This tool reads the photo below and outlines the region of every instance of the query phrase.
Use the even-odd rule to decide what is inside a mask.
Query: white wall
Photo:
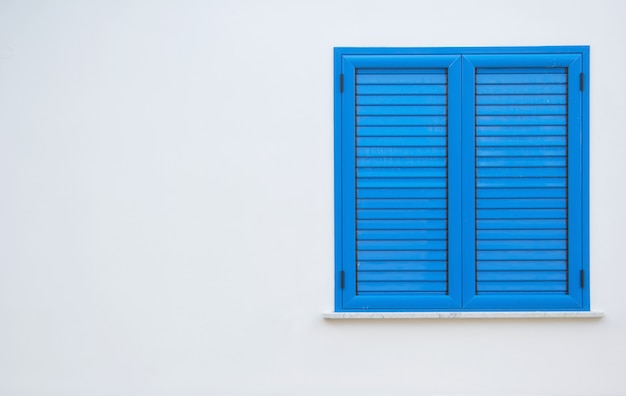
[[[0,10],[0,396],[53,395],[372,395],[467,394],[626,395],[626,278],[625,241],[626,98],[625,3],[618,1],[224,1],[2,1]],[[591,307],[607,313],[601,320],[325,321],[320,315],[333,307],[333,133],[332,47],[337,46],[492,46],[591,45]]]

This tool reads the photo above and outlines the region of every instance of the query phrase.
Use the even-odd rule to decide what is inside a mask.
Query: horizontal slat
[[[477,230],[490,229],[504,229],[508,230],[521,229],[562,229],[566,228],[567,224],[565,219],[531,219],[497,220],[476,220],[476,226]]]
[[[565,146],[567,143],[566,137],[562,136],[537,136],[519,137],[508,136],[504,137],[476,137],[476,145],[480,147],[483,146],[501,146],[505,147],[524,146],[530,147],[533,146]]]
[[[476,108],[476,114],[479,115],[566,115],[567,113],[566,105],[486,105],[478,105]]]
[[[388,271],[446,271],[447,267],[447,262],[443,260],[438,261],[358,261],[357,264],[359,271],[377,271],[381,270]]]
[[[567,166],[567,157],[505,157],[501,158],[495,157],[482,157],[476,159],[476,164],[477,168],[488,167],[563,167]]]
[[[361,158],[357,158],[357,167],[391,167],[395,168],[408,167],[447,167],[447,161],[445,157],[436,157],[430,158],[426,157],[416,158],[407,157],[391,158],[386,158],[365,157]]]
[[[358,137],[356,141],[358,147],[409,147],[414,146],[418,147],[423,146],[438,146],[445,147],[447,143],[446,137]],[[491,139],[497,139],[496,137]]]
[[[447,121],[447,116],[425,115],[423,116],[356,116],[356,124],[359,126],[392,126],[396,125],[401,126],[411,125],[420,126],[438,126],[446,125]]]
[[[567,231],[564,229],[551,230],[533,229],[523,230],[518,229],[516,230],[478,230],[475,237],[479,240],[530,240],[553,239],[567,239]]]
[[[536,239],[534,240],[478,240],[476,246],[478,250],[534,250],[562,250],[567,249],[567,240],[546,240]]]
[[[409,105],[413,106],[426,105],[447,105],[447,97],[444,93],[438,95],[360,95],[356,97],[356,103],[358,106],[365,105]]]
[[[476,94],[480,95],[484,94],[489,95],[499,94],[497,95],[517,95],[521,94],[525,95],[530,94],[548,94],[552,95],[557,94],[565,94],[567,91],[567,84],[510,84],[490,85],[484,84],[486,85],[476,85]]]
[[[445,178],[447,174],[447,169],[443,167],[431,168],[367,168],[359,167],[356,169],[357,173],[357,177],[378,178],[397,178],[418,177],[431,178],[435,177],[440,178]]]
[[[481,105],[552,105],[550,104],[558,105],[567,104],[567,98],[565,94],[549,95],[520,95],[522,94],[514,95],[487,95],[483,94],[476,97],[476,104]]]
[[[417,281],[438,282],[446,282],[446,271],[359,271],[357,277],[360,282],[366,282],[370,281],[381,282],[413,282]]]
[[[447,88],[445,84],[403,85],[389,85],[356,85],[356,91],[357,95],[395,95],[404,94],[417,95],[415,94],[424,95],[445,95]]]
[[[357,181],[357,188],[445,188],[447,183],[445,178],[415,178],[411,179],[407,178],[403,179],[402,178],[392,179],[359,178]],[[493,180],[499,180],[498,178]]]
[[[484,157],[495,156],[502,157],[528,157],[551,156],[567,156],[566,147],[513,147],[515,148],[507,147],[480,147],[476,149],[476,157]]]
[[[413,105],[401,106],[385,106],[363,105],[358,105],[356,115],[432,115],[445,115],[447,110],[446,105],[425,105],[417,106]]]
[[[513,250],[505,251],[498,250],[488,251],[479,251],[476,252],[478,261],[485,260],[494,260],[498,261],[505,260],[567,260],[567,250],[521,250],[511,251]]]
[[[567,116],[541,115],[532,116],[530,115],[500,116],[480,116],[476,116],[476,126],[503,125],[567,125]]]
[[[375,260],[377,261],[384,260],[447,260],[447,254],[445,250],[414,250],[412,251],[357,251],[357,260]]]
[[[357,229],[362,230],[389,230],[393,229],[397,230],[412,229],[446,229],[447,224],[446,220],[440,219],[403,220],[395,220],[357,220]],[[535,228],[541,228],[540,226]]]
[[[564,178],[556,177],[554,178],[481,178],[476,180],[476,186],[480,188],[498,187],[515,188],[540,187],[546,188],[557,187],[567,187],[567,180]]]
[[[554,198],[546,199],[536,199],[528,198],[524,199],[520,198],[521,199],[476,199],[476,207],[479,209],[487,209],[508,208],[512,209],[523,208],[560,208],[562,209],[567,207],[567,203],[565,199]]]
[[[444,189],[413,189],[409,188],[403,189],[393,189],[388,188],[384,189],[357,189],[357,198],[417,198],[415,199],[424,198],[446,198],[448,192]]]
[[[479,282],[484,281],[496,282],[499,281],[517,281],[521,282],[526,281],[563,281],[567,280],[567,273],[564,271],[479,271],[477,277]]]
[[[421,147],[419,148],[357,148],[356,153],[358,157],[445,157],[447,151],[445,147]]]
[[[445,282],[359,282],[358,287],[358,293],[365,292],[405,292],[428,291],[439,291],[444,292],[447,286]]]
[[[360,126],[356,128],[358,138],[359,137],[372,136],[384,137],[399,136],[413,136],[417,137],[422,136],[446,136],[447,132],[447,126],[396,126],[391,127],[379,126]]]
[[[518,291],[529,292],[564,292],[567,290],[567,286],[566,282],[558,281],[537,281],[533,282],[478,282],[477,288],[479,292],[485,291],[486,292],[493,292],[497,291],[506,292]]]
[[[564,188],[531,188],[525,189],[521,188],[509,189],[498,189],[478,188],[476,191],[476,197],[479,198],[563,198],[567,196],[567,190]]]
[[[447,78],[445,72],[438,74],[396,74],[398,73],[390,74],[357,74],[356,79],[356,84],[446,84]]]
[[[447,69],[443,68],[412,68],[408,67],[400,68],[387,68],[378,67],[374,68],[358,68],[356,71],[357,75],[366,75],[389,74],[442,74],[447,73]]]
[[[476,128],[476,134],[478,137],[491,136],[565,136],[567,131],[566,126],[480,126]]]
[[[357,208],[362,209],[398,209],[402,208],[409,209],[415,208],[416,209],[422,208],[445,209],[447,204],[447,199],[357,199]]]
[[[476,218],[479,219],[565,219],[567,216],[567,211],[564,209],[521,209],[518,208],[514,209],[480,209],[476,210]]]
[[[476,75],[487,74],[559,74],[566,73],[567,69],[564,67],[549,67],[541,66],[539,67],[523,67],[517,68],[509,67],[495,68],[481,67],[476,69]]]
[[[514,168],[504,167],[497,168],[491,167],[481,167],[476,169],[476,176],[480,178],[505,177],[561,177],[567,177],[567,169],[564,167],[519,167]]]
[[[513,73],[509,74],[497,73],[482,74],[476,74],[476,84],[552,84],[557,83],[562,84],[567,82],[567,76],[565,73],[559,74],[551,74],[539,73],[535,74],[527,73]]]
[[[441,240],[432,240],[427,241],[423,240],[399,241],[388,240],[382,241],[376,241],[362,240],[357,242],[357,250],[360,251],[426,251],[431,251],[445,250],[447,246],[446,242]]]
[[[357,240],[412,240],[416,239],[429,240],[445,240],[447,237],[447,230],[426,230],[412,229],[410,230],[357,230]]]
[[[536,260],[534,261],[481,261],[477,263],[477,267],[478,271],[563,271],[567,269],[567,262],[563,260]]]
[[[357,219],[432,219],[445,219],[447,215],[446,209],[413,209],[409,210],[397,209],[359,209],[356,211]]]

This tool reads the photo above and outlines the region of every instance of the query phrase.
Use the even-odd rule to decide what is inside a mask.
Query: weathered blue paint
[[[589,310],[589,289],[581,286],[579,273],[588,278],[588,95],[579,76],[588,76],[589,47],[525,47],[513,48],[335,48],[335,173],[336,311],[577,310]]]

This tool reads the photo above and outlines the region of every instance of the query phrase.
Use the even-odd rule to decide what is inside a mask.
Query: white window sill
[[[494,319],[557,318],[577,319],[600,318],[604,316],[604,312],[598,311],[524,311],[517,312],[512,311],[508,312],[329,312],[323,313],[323,319],[338,319]]]

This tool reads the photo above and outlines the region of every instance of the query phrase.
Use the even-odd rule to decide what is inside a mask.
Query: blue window
[[[450,48],[335,48],[335,175],[336,311],[542,311],[589,310],[588,231],[588,92],[589,47]]]

